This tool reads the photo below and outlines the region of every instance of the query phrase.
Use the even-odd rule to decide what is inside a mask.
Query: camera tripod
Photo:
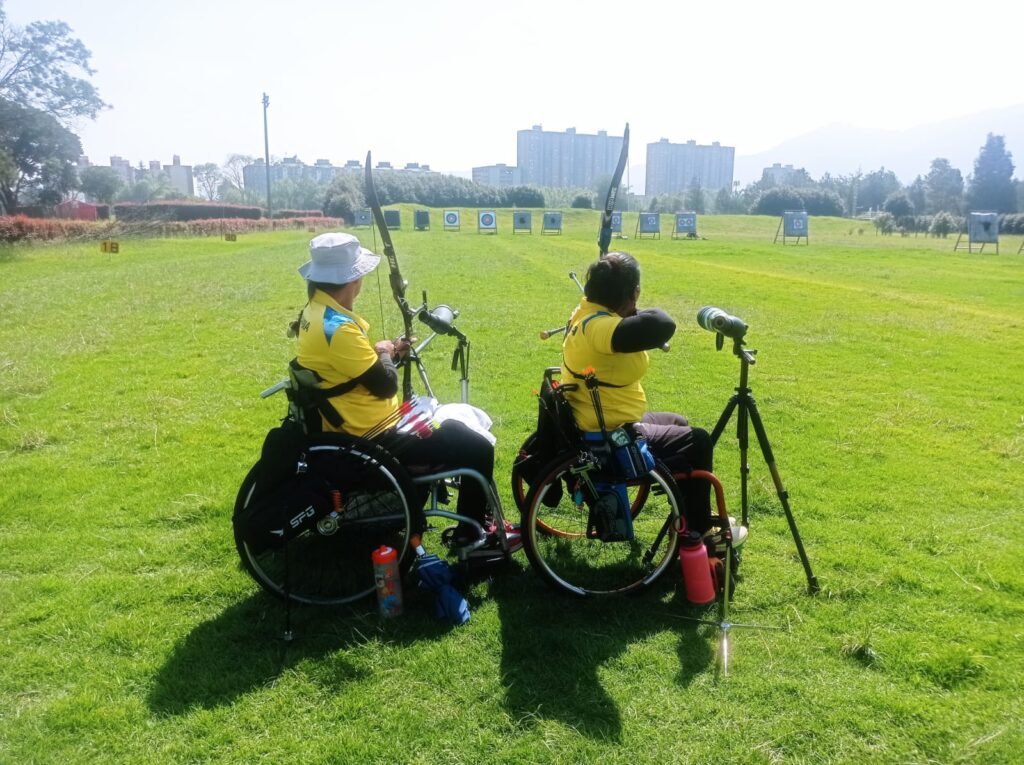
[[[740,380],[735,394],[730,398],[711,435],[712,444],[717,444],[734,411],[738,410],[737,431],[740,453],[740,466],[742,525],[747,527],[749,514],[748,495],[748,484],[749,468],[747,457],[749,446],[749,424],[753,425],[763,457],[768,467],[778,496],[780,500],[807,579],[809,594],[815,595],[820,589],[804,548],[801,537],[788,501],[788,494],[781,480],[767,435],[748,382],[750,366],[756,363],[756,350],[744,349],[742,339],[733,338],[733,352],[740,360]]]

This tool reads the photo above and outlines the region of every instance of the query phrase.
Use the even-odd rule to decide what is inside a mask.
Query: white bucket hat
[[[310,240],[310,260],[298,269],[301,276],[308,281],[340,285],[349,283],[373,271],[379,264],[380,256],[361,246],[357,238],[348,233],[324,233]]]

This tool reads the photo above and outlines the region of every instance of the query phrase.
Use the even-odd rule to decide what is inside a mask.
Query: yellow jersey
[[[598,431],[599,425],[590,394],[582,380],[573,374],[582,375],[586,367],[593,367],[599,381],[616,387],[598,387],[606,428],[612,429],[629,422],[639,422],[646,408],[646,397],[640,381],[649,367],[649,357],[647,352],[618,353],[613,351],[611,338],[623,318],[608,309],[584,299],[572,314],[563,344],[562,382],[578,384],[579,388],[566,394],[578,426],[585,431]]]
[[[297,358],[299,364],[316,372],[322,380],[320,388],[329,388],[362,376],[379,359],[368,337],[369,323],[345,308],[324,291],[317,290],[302,312],[299,328]],[[398,397],[380,398],[373,395],[361,384],[350,391],[328,399],[344,420],[340,430],[357,436],[361,435],[395,411],[398,406]],[[324,431],[338,431],[324,419],[322,423]]]

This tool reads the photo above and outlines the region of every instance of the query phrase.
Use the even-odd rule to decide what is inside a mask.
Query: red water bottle
[[[402,611],[402,594],[397,550],[387,546],[382,546],[372,553],[372,558],[379,611],[382,617],[388,618],[400,615]]]
[[[711,576],[707,551],[700,534],[696,532],[691,532],[680,541],[679,554],[686,596],[689,602],[696,605],[702,605],[712,602],[715,598],[715,591]]]

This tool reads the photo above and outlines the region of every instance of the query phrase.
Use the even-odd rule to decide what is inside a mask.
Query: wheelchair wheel
[[[555,588],[580,597],[636,592],[654,582],[673,562],[678,542],[677,534],[681,513],[678,489],[669,471],[660,464],[645,476],[627,483],[627,491],[634,514],[633,522],[634,538],[628,541],[603,541],[587,531],[590,510],[585,501],[581,507],[576,504],[575,497],[578,478],[569,471],[578,464],[578,453],[566,453],[555,459],[542,473],[542,477],[527,495],[523,529],[524,547],[534,569]]]
[[[375,588],[371,552],[384,544],[398,550],[401,571],[407,570],[414,556],[409,546],[414,490],[406,471],[387,453],[368,444],[337,434],[318,436],[318,442],[307,449],[308,472],[323,478],[323,485],[339,493],[342,512],[330,517],[320,518],[314,526],[275,546],[258,548],[247,543],[236,530],[235,541],[243,566],[259,585],[274,596],[300,604],[317,605],[337,605],[353,602],[371,594]],[[258,498],[263,487],[258,486],[259,465],[249,471],[239,491],[235,507],[236,514]]]
[[[513,497],[525,524],[527,514],[527,498],[530,488],[524,475],[531,463],[539,458],[535,455],[537,434],[535,433],[529,436],[520,448],[518,456],[512,467],[511,478]],[[557,518],[551,514],[537,519],[538,528],[541,533],[557,536],[572,537],[580,533],[571,528],[559,528],[556,524]],[[647,499],[649,486],[640,484],[635,492],[630,492],[631,512],[634,520]],[[546,502],[550,505],[556,501],[556,489],[545,496]]]

